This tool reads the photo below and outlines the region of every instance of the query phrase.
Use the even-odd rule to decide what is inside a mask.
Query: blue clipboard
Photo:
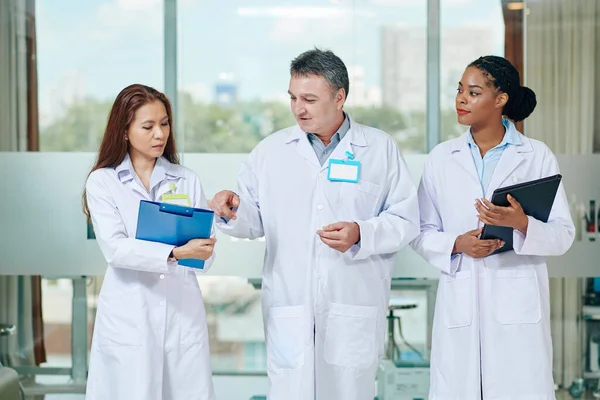
[[[214,212],[210,210],[188,207],[179,205],[142,200],[140,202],[136,234],[136,239],[163,243],[176,246],[182,246],[192,239],[206,239],[210,237],[213,225],[214,216]],[[194,259],[179,259],[178,264],[185,266],[200,269],[204,269],[204,260]]]

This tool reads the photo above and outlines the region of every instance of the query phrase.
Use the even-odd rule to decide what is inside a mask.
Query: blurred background
[[[527,135],[545,141],[560,158],[571,181],[572,214],[578,228],[578,242],[567,255],[552,262],[551,287],[555,379],[559,396],[581,398],[598,395],[600,332],[600,289],[595,198],[600,195],[595,173],[600,162],[595,153],[600,150],[600,6],[600,0],[534,0],[522,2],[499,0],[229,0],[0,0],[0,185],[5,202],[0,217],[0,362],[7,371],[0,379],[0,399],[7,399],[16,381],[20,395],[33,399],[83,399],[89,349],[97,299],[105,266],[79,207],[79,196],[105,127],[108,112],[118,92],[131,83],[144,83],[168,94],[174,105],[176,139],[183,163],[199,173],[208,196],[235,183],[235,173],[243,158],[264,136],[294,123],[287,92],[290,60],[312,47],[331,49],[344,60],[350,74],[350,90],[346,109],[355,121],[385,130],[396,139],[418,182],[422,160],[435,144],[461,134],[467,129],[457,124],[454,103],[457,83],[466,66],[477,57],[490,54],[505,56],[519,69],[523,82],[538,94],[538,108],[525,124],[517,125]],[[266,360],[260,303],[260,272],[264,242],[227,239],[220,240],[223,256],[207,276],[199,276],[207,310],[217,399],[248,399],[266,394]],[[378,385],[379,400],[426,398],[432,310],[437,281],[437,271],[407,250],[398,256],[398,269],[392,284],[394,365],[383,365],[379,377],[391,374],[401,383],[393,389]],[[58,214],[39,209],[40,200]]]

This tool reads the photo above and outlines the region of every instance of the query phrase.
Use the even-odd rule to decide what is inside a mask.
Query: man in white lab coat
[[[218,224],[219,229],[232,236],[251,239],[266,236],[266,253],[262,285],[270,400],[373,400],[376,370],[384,350],[385,318],[389,299],[390,281],[396,253],[419,234],[419,217],[415,187],[394,139],[382,131],[358,124],[342,110],[350,87],[345,64],[333,52],[316,49],[302,54],[292,61],[289,89],[291,108],[298,124],[270,135],[252,151],[239,172],[237,194],[227,190],[215,194],[210,206],[222,219]]]

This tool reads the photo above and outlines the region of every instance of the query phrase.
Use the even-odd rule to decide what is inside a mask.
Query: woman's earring
[[[127,140],[128,142],[128,137],[126,134],[124,137],[126,142]]]

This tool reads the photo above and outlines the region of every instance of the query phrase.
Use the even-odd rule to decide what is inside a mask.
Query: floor
[[[557,395],[556,400],[571,400],[574,398],[566,391],[562,391],[557,393]],[[579,398],[579,400],[596,400],[598,399],[592,396],[591,392],[590,392]]]
[[[85,400],[85,395],[46,395],[44,400]],[[557,393],[556,400],[572,400],[573,398],[566,391],[562,391]],[[584,396],[580,397],[579,400],[598,400],[589,393]],[[239,400],[245,400],[244,398]]]
[[[54,394],[44,396],[44,400],[85,400],[85,395],[81,394]],[[39,383],[67,383],[70,378],[63,376],[57,376],[39,375],[36,380]],[[52,366],[66,366],[70,365],[70,358],[64,357],[52,357]],[[561,390],[557,393],[556,400],[573,400],[574,398],[565,390]],[[579,400],[598,400],[593,397],[591,392],[590,392],[579,398]],[[224,377],[215,377],[215,379],[229,379]],[[249,399],[244,398],[234,400],[247,400]],[[234,399],[217,399],[220,400],[232,400]],[[232,395],[225,395],[225,397],[229,397]],[[237,378],[229,378],[233,380]],[[244,380],[240,380],[241,383]]]

